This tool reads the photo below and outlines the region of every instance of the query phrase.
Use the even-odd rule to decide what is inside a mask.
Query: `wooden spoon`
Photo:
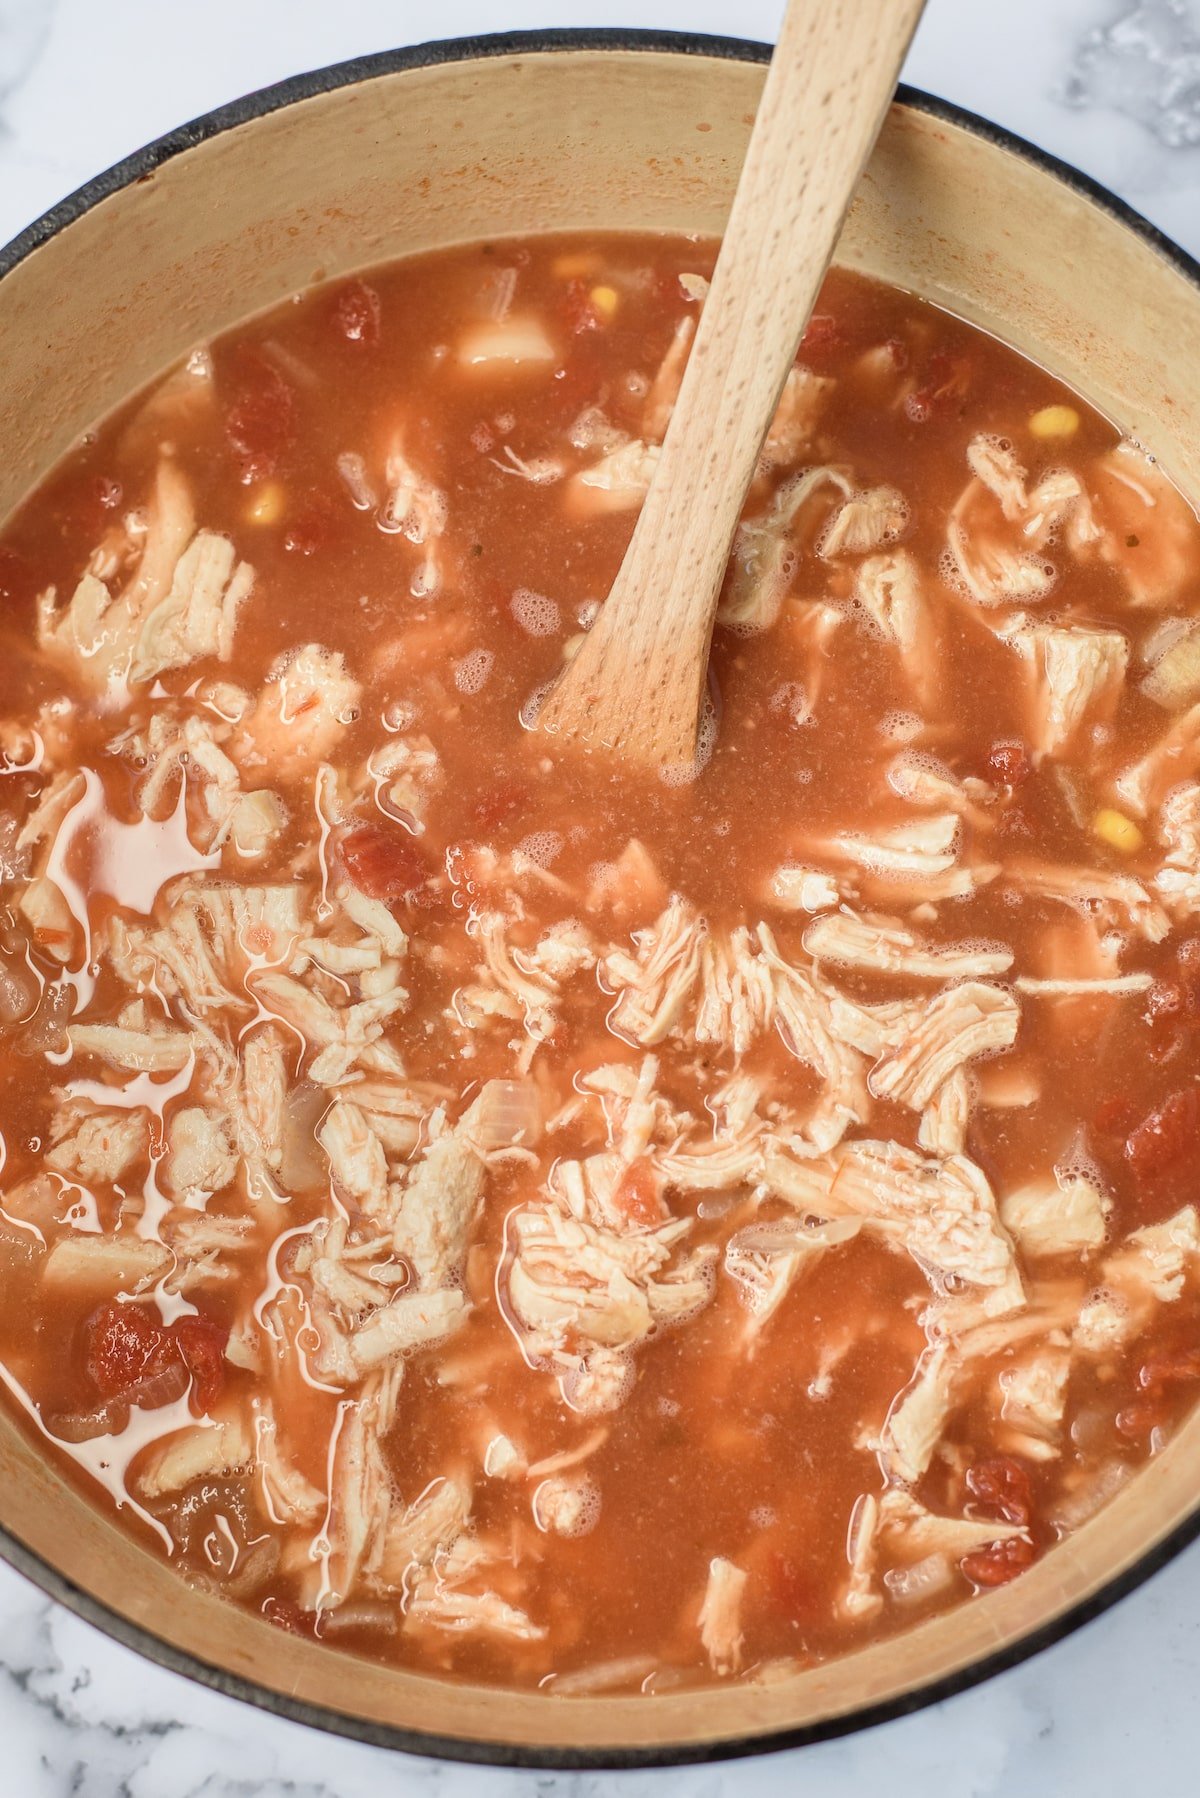
[[[791,0],[774,52],[711,286],[655,473],[617,579],[592,629],[541,708],[538,725],[562,737],[603,744],[639,764],[684,776],[693,768],[715,611],[735,530],[755,467],[860,176],[882,122],[925,0]]]

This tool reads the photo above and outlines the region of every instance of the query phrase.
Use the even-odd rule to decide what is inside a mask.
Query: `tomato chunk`
[[[1200,1088],[1194,1085],[1175,1092],[1148,1114],[1126,1139],[1124,1154],[1132,1170],[1139,1178],[1153,1180],[1170,1171],[1186,1158],[1191,1161],[1200,1145]]]
[[[278,369],[259,351],[241,357],[234,378],[234,396],[224,415],[225,436],[241,464],[241,479],[248,484],[268,478],[276,472],[294,438],[296,406],[293,390]]]
[[[284,549],[292,553],[310,557],[326,547],[337,533],[338,515],[330,496],[316,489],[305,496],[291,517],[284,536]]]
[[[801,359],[807,362],[831,355],[844,346],[846,339],[842,326],[835,316],[828,314],[815,314],[810,320],[801,343],[799,354]]]
[[[966,1556],[960,1563],[961,1570],[976,1587],[993,1588],[1007,1583],[1026,1570],[1036,1558],[1036,1550],[1032,1543],[1020,1537],[1013,1537]]]
[[[966,1473],[966,1484],[978,1506],[992,1516],[1023,1526],[1029,1522],[1033,1506],[1032,1492],[1029,1474],[1019,1461],[1010,1456],[999,1456],[974,1464]]]
[[[1001,741],[993,744],[988,753],[986,763],[989,776],[1003,785],[1014,787],[1025,781],[1033,771],[1025,745],[1017,741]]]
[[[224,1355],[229,1332],[204,1317],[198,1315],[179,1318],[172,1329],[176,1349],[192,1377],[192,1399],[194,1408],[203,1413],[211,1410],[220,1397],[225,1385],[227,1365]]]
[[[192,1398],[196,1409],[207,1412],[219,1397],[225,1381],[224,1349],[228,1333],[200,1316],[186,1316],[168,1328],[143,1305],[109,1303],[100,1307],[87,1322],[85,1361],[87,1374],[104,1398],[122,1397],[181,1363],[192,1377]]]
[[[348,876],[355,886],[369,897],[387,901],[407,898],[423,886],[430,873],[428,862],[414,838],[399,825],[389,830],[369,823],[352,830],[340,843],[339,854]]]
[[[86,1364],[88,1375],[102,1395],[107,1398],[119,1396],[142,1380],[160,1372],[176,1357],[168,1331],[151,1313],[139,1306],[110,1303],[100,1308],[88,1322],[86,1334]]]

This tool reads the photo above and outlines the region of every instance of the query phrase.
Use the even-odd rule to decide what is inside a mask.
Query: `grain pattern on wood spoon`
[[[616,582],[591,631],[541,709],[538,724],[561,737],[609,747],[642,766],[682,772],[694,764],[714,616],[733,538],[759,455],[857,184],[883,120],[925,0],[791,0],[771,63],[714,276],[656,470]]]

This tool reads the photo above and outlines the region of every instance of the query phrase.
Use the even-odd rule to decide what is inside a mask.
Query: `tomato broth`
[[[537,727],[537,708],[603,605],[652,474],[706,295],[715,247],[683,238],[610,236],[487,243],[410,260],[303,294],[204,347],[77,444],[0,536],[0,1059],[4,1080],[0,1356],[13,1405],[52,1455],[183,1576],[298,1632],[426,1670],[569,1693],[772,1676],[902,1628],[1014,1579],[1106,1501],[1171,1436],[1200,1379],[1194,1166],[1200,1139],[1200,525],[1146,449],[1013,349],[905,292],[831,272],[762,453],[722,593],[698,767],[669,782],[566,748]]]

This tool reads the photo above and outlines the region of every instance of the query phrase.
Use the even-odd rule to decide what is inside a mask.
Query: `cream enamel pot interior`
[[[381,260],[449,243],[554,229],[721,231],[762,83],[766,50],[747,42],[643,35],[569,32],[432,45],[302,77],[186,127],[93,182],[0,254],[0,517],[93,420],[194,344],[301,287]],[[540,1765],[625,1765],[713,1758],[832,1735],[917,1707],[1014,1662],[1089,1617],[1146,1576],[1200,1530],[1200,1413],[1106,1509],[1014,1584],[888,1641],[773,1684],[737,1683],[652,1697],[557,1698],[452,1684],[372,1664],[289,1635],[185,1585],[59,1475],[8,1413],[0,1418],[0,1554],[82,1615],[157,1661],[278,1713],[376,1742],[467,1759]],[[1200,270],[1111,198],[1004,135],[918,94],[900,93],[868,169],[839,250],[839,261],[914,290],[1003,337],[1062,376],[1156,452],[1185,490],[1200,494]]]

